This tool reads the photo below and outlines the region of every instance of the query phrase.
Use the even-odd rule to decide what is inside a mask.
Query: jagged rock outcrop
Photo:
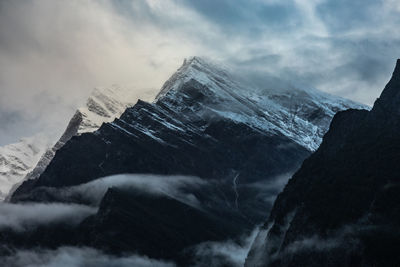
[[[277,198],[269,218],[255,242],[246,262],[246,266],[398,266],[400,259],[400,197],[400,166],[398,162],[400,158],[400,120],[399,113],[400,93],[400,59],[392,77],[371,111],[361,110],[351,110],[340,112],[335,116],[318,150],[308,158],[289,181],[284,190]]]
[[[137,98],[134,92],[131,92],[127,89],[113,84],[110,88],[95,88],[87,100],[85,107],[82,107],[77,110],[69,122],[66,129],[60,138],[53,147],[45,152],[33,170],[24,179],[34,179],[40,176],[53,158],[57,150],[61,148],[64,144],[74,136],[84,133],[96,131],[103,123],[112,121],[123,113],[128,107],[133,106]]]
[[[16,190],[11,200],[15,202],[73,202],[84,203],[81,198],[70,197],[63,192],[81,184],[93,182],[104,176],[127,173],[164,175],[167,180],[172,175],[198,176],[206,184],[200,188],[187,186],[182,189],[198,202],[196,206],[181,200],[172,199],[168,194],[156,197],[141,194],[131,188],[122,190],[110,187],[101,201],[98,213],[89,217],[73,231],[57,234],[58,244],[70,244],[91,246],[110,252],[139,252],[151,257],[171,259],[183,265],[190,264],[190,248],[201,242],[237,238],[265,219],[265,210],[271,209],[271,200],[281,188],[277,180],[298,168],[303,160],[317,147],[334,113],[345,108],[363,106],[353,102],[319,92],[296,89],[280,92],[269,90],[252,90],[238,82],[227,72],[215,65],[199,58],[195,57],[184,62],[182,66],[165,84],[153,104],[139,101],[112,122],[103,124],[97,131],[74,136],[59,149],[49,165],[38,178],[26,181]],[[35,240],[27,238],[25,246],[36,244],[46,245],[49,241],[35,236]],[[7,243],[12,244],[13,238],[7,238]]]

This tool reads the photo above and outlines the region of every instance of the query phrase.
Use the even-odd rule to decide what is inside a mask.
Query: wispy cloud
[[[109,188],[119,188],[129,190],[136,190],[143,193],[155,196],[167,196],[178,200],[189,205],[200,208],[201,205],[198,199],[191,193],[194,189],[199,190],[202,186],[206,186],[207,182],[197,177],[189,176],[155,175],[147,174],[121,174],[97,179],[87,183],[71,187],[55,188],[40,188],[37,190],[45,190],[46,194],[50,194],[55,198],[61,201],[71,201],[76,200],[95,206],[99,205],[101,200]]]
[[[55,250],[34,249],[32,250],[19,250],[9,256],[0,257],[3,266],[23,267],[27,266],[32,267],[101,267],[129,267],[133,266],[138,267],[175,267],[174,263],[151,259],[145,256],[135,255],[128,255],[119,257],[102,253],[101,251],[85,247],[80,248],[76,247],[61,247]]]
[[[196,264],[199,266],[244,266],[245,260],[247,256],[251,246],[259,231],[257,226],[252,232],[247,235],[242,236],[242,237],[235,241],[231,240],[228,240],[220,242],[205,242],[197,245],[191,250],[194,250]]]
[[[27,231],[39,226],[54,223],[67,223],[70,225],[77,225],[85,218],[97,212],[97,208],[82,205],[72,204],[67,204],[55,203],[51,204],[33,203],[14,204],[10,203],[0,203],[0,229],[11,229],[17,231]]]

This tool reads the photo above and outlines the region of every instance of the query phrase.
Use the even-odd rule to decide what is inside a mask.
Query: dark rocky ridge
[[[205,213],[177,201],[168,201],[164,198],[152,199],[150,203],[144,196],[139,197],[133,193],[127,194],[112,190],[108,192],[97,215],[83,222],[75,235],[80,237],[87,233],[85,238],[72,241],[74,245],[88,245],[114,253],[118,251],[138,251],[151,257],[170,259],[186,264],[183,249],[208,240],[221,240],[238,237],[242,233],[250,230],[265,218],[261,210],[270,209],[270,203],[258,197],[263,190],[251,186],[252,183],[273,179],[277,175],[289,172],[297,168],[305,157],[309,155],[309,151],[285,137],[263,132],[246,125],[216,118],[207,121],[188,110],[183,116],[170,109],[159,101],[155,105],[139,101],[134,107],[127,110],[122,116],[111,124],[105,124],[94,134],[84,134],[74,137],[58,151],[54,159],[39,179],[26,181],[14,194],[12,201],[72,201],[67,199],[61,199],[46,188],[52,187],[56,188],[80,184],[104,176],[121,173],[138,173],[195,175],[210,181],[211,185],[199,191],[191,191],[203,204],[208,203]],[[158,135],[163,141],[149,136],[128,122],[135,123],[148,130],[157,130]],[[233,178],[240,173],[237,189],[240,196],[236,208],[233,186]],[[178,127],[185,126],[185,131],[175,131],[156,120],[160,118]],[[32,243],[47,244],[47,239],[42,240],[35,235],[35,239],[25,238],[26,246]],[[162,233],[150,235],[140,235],[158,228]],[[169,217],[161,216],[164,209],[174,211]],[[194,80],[184,86],[199,86]],[[177,231],[183,236],[181,242],[177,235],[170,236]],[[135,230],[126,231],[128,225],[135,225]],[[190,221],[184,221],[185,214],[189,214]],[[167,225],[182,226],[177,230]],[[142,217],[142,224],[136,221],[137,217]],[[149,217],[148,212],[159,215]],[[142,209],[135,209],[138,202]],[[108,201],[111,195],[116,201]],[[65,242],[62,237],[60,244]]]
[[[56,189],[81,184],[109,175],[124,173],[146,173],[166,175],[178,174],[198,176],[208,183],[200,189],[188,187],[186,191],[196,197],[202,205],[200,209],[164,196],[155,199],[131,190],[109,189],[102,201],[98,213],[88,218],[75,229],[51,225],[22,237],[16,233],[4,232],[0,234],[0,241],[10,246],[20,247],[74,245],[96,247],[111,253],[138,252],[150,257],[172,259],[183,265],[190,263],[190,247],[205,241],[234,239],[265,220],[265,211],[271,208],[270,198],[275,196],[280,188],[272,187],[266,188],[265,183],[273,183],[277,176],[291,172],[300,166],[301,162],[310,154],[309,150],[273,128],[269,130],[250,124],[246,120],[257,119],[266,123],[268,118],[258,104],[230,89],[230,83],[225,74],[213,76],[216,71],[204,70],[214,87],[200,82],[194,78],[179,80],[175,74],[165,85],[175,87],[164,91],[153,104],[140,101],[133,107],[126,110],[120,118],[111,123],[103,124],[98,131],[72,137],[56,154],[53,160],[38,179],[26,181],[11,197],[14,202],[32,201],[37,202],[81,202],[76,199],[63,198]],[[205,67],[199,59],[194,59],[181,68],[180,74],[187,78],[190,72]],[[323,118],[324,123],[329,116],[315,104],[312,119]],[[247,119],[239,121],[226,116],[223,112],[230,112],[230,116],[243,116]],[[41,236],[41,232],[58,233],[49,240],[49,233]],[[283,122],[274,118],[277,124]]]
[[[1,240],[11,246],[20,247],[64,245],[82,245],[95,247],[111,253],[124,252],[137,252],[156,258],[172,259],[185,266],[191,259],[185,252],[192,246],[205,241],[235,238],[248,231],[265,219],[262,210],[271,208],[271,203],[264,198],[265,190],[251,184],[258,182],[267,181],[281,174],[294,171],[311,152],[284,136],[273,132],[267,132],[247,124],[234,121],[223,117],[208,107],[220,104],[223,99],[209,88],[194,79],[190,79],[152,104],[140,101],[112,123],[103,124],[96,133],[86,133],[73,137],[58,150],[53,160],[39,178],[27,181],[17,189],[12,198],[14,202],[28,201],[41,202],[79,202],[79,200],[62,198],[54,189],[81,184],[109,175],[124,173],[146,173],[168,175],[192,175],[200,177],[209,182],[200,189],[189,187],[185,189],[201,202],[202,209],[194,208],[187,204],[165,197],[154,198],[128,190],[109,189],[101,203],[98,213],[84,221],[79,227],[72,229],[61,226],[48,226],[38,232],[57,232],[50,241],[48,234],[42,236],[35,231],[22,239],[17,233],[3,232]],[[240,103],[239,107],[226,105],[226,109],[232,108],[250,114],[261,114],[257,106],[235,95],[234,99]],[[267,189],[268,194],[276,195],[278,188]]]
[[[150,104],[140,101],[134,107],[129,109],[118,119],[111,124],[105,124],[94,134],[84,134],[72,138],[59,152],[46,170],[39,179],[29,182],[33,187],[48,186],[58,187],[76,185],[104,176],[121,173],[139,173],[195,175],[203,178],[218,179],[231,175],[233,171],[241,173],[241,181],[246,182],[253,182],[293,170],[309,152],[285,137],[273,135],[252,128],[246,125],[224,120],[206,121],[200,118],[194,121],[177,121],[180,115],[164,107],[162,103]],[[157,121],[154,117],[160,118],[179,127],[185,126],[185,131],[174,131]],[[23,199],[22,192],[27,192],[31,194],[32,188],[25,185],[20,187],[13,196],[14,200]],[[142,129],[155,130],[162,139],[154,138],[143,133]],[[185,116],[196,118],[196,112],[192,113]]]
[[[282,193],[278,196],[264,229],[255,243],[246,261],[246,266],[397,266],[400,262],[400,185],[400,167],[398,163],[400,158],[400,122],[398,104],[400,100],[400,61],[399,59],[392,78],[370,112],[363,110],[351,110],[340,112],[335,116],[327,133],[319,149],[306,160],[301,167],[290,180]]]

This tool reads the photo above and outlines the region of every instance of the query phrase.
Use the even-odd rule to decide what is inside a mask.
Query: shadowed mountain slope
[[[335,116],[327,133],[319,149],[308,158],[290,180],[282,193],[278,196],[267,222],[254,243],[246,262],[246,266],[398,266],[400,259],[399,255],[400,247],[400,166],[398,162],[400,158],[400,119],[399,114],[400,92],[400,60],[399,60],[392,77],[371,111],[359,110],[351,110],[340,112]]]

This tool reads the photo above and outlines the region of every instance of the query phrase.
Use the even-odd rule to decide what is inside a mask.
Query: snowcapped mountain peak
[[[182,111],[189,108],[203,118],[210,117],[223,118],[246,124],[266,132],[282,134],[311,151],[316,150],[321,142],[323,134],[328,130],[331,119],[336,112],[350,108],[367,109],[370,107],[316,90],[297,86],[285,85],[281,88],[271,88],[270,83],[260,88],[249,82],[235,78],[223,66],[199,57],[193,57],[184,60],[183,64],[163,86],[156,98],[155,103],[160,102],[172,109]]]
[[[222,64],[209,59],[197,56],[194,56],[189,58],[185,59],[182,65],[179,69],[179,70],[186,71],[195,69],[195,70],[204,72],[211,71],[214,73],[218,73],[221,75],[229,76],[229,72],[226,72],[226,66],[222,66]]]
[[[164,96],[169,92],[175,92],[181,90],[181,85],[191,80],[195,80],[200,83],[211,88],[219,88],[218,83],[223,82],[233,82],[234,80],[230,75],[225,69],[226,68],[211,61],[195,56],[188,59],[185,59],[181,67],[165,82],[160,91],[156,97],[156,101]],[[231,85],[232,88],[238,85],[233,86]]]
[[[232,75],[227,67],[199,57],[192,57],[185,60],[180,68],[165,82],[155,100],[154,105],[161,110],[167,109],[183,116],[183,120],[199,119],[203,121],[228,120],[237,123],[242,123],[257,131],[272,135],[285,136],[310,151],[316,150],[321,142],[324,134],[328,129],[333,115],[338,111],[350,108],[360,108],[369,109],[369,107],[315,90],[311,90],[289,86],[283,89],[267,89],[271,84],[261,85],[259,89],[252,84],[238,79]],[[109,87],[95,88],[87,101],[85,106],[78,109],[70,121],[63,135],[51,149],[46,149],[50,146],[39,146],[38,150],[28,142],[19,143],[22,147],[19,154],[10,148],[5,152],[0,150],[0,176],[7,186],[21,182],[23,178],[34,178],[39,176],[46,168],[54,156],[56,151],[74,136],[98,130],[103,123],[112,122],[137,102],[139,90],[113,85]],[[146,128],[140,128],[145,135],[160,139],[158,129],[150,131]],[[22,171],[9,176],[12,166],[16,166],[21,162],[23,167],[14,168]],[[24,160],[26,152],[32,160],[28,162]],[[184,128],[184,123],[176,125],[174,129]],[[163,121],[162,123],[171,127],[171,121]],[[13,155],[13,153],[18,155],[11,160],[7,155]],[[4,193],[8,191],[0,188]]]
[[[50,162],[54,156],[56,151],[60,148],[70,139],[74,136],[89,132],[95,132],[104,122],[110,122],[121,115],[127,108],[134,105],[138,98],[137,91],[131,88],[122,87],[115,84],[109,87],[99,87],[94,89],[88,99],[85,106],[80,108],[75,112],[62,136],[55,145],[44,154],[33,171],[26,178],[35,178],[41,174]]]
[[[60,139],[51,147],[54,143],[43,143],[47,139],[37,137],[27,138],[22,140],[18,143],[10,145],[4,147],[0,147],[0,200],[4,199],[8,193],[13,191],[24,179],[32,179],[38,177],[46,168],[53,158],[57,150],[61,148],[64,144],[74,136],[89,132],[95,132],[104,122],[110,122],[121,115],[127,108],[135,104],[139,96],[135,88],[122,87],[115,84],[109,87],[99,87],[94,89],[88,98],[85,106],[78,109],[73,116],[68,124],[66,129]]]

